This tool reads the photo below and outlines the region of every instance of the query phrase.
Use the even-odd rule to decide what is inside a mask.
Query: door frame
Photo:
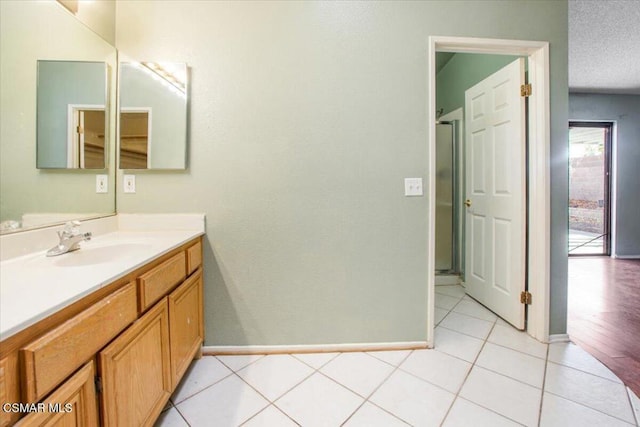
[[[604,145],[605,146],[604,153],[605,184],[604,193],[604,228],[605,234],[604,239],[606,252],[597,254],[574,254],[568,253],[568,257],[575,256],[613,256],[614,252],[614,232],[613,227],[614,221],[612,221],[614,208],[614,203],[613,198],[614,190],[613,185],[614,181],[613,164],[613,157],[615,129],[615,122],[606,120],[573,120],[569,119],[569,131],[571,127],[589,127],[606,129]]]
[[[85,110],[90,111],[105,111],[105,117],[107,117],[107,111],[105,105],[97,104],[67,104],[67,168],[84,168],[84,148],[76,138],[77,133],[75,128],[80,125],[77,119],[80,112]],[[105,122],[105,135],[109,124]]]
[[[527,333],[542,342],[549,342],[550,247],[550,125],[549,80],[549,43],[542,41],[531,41],[441,36],[430,36],[428,51],[428,148],[429,164],[427,178],[428,195],[435,195],[435,135],[436,113],[436,52],[453,52],[526,56],[528,60],[528,79],[532,86],[532,93],[528,100],[528,173],[527,178],[529,191],[528,204],[528,231],[530,236],[538,236],[527,241],[527,275],[528,289],[532,296],[532,302],[527,311]],[[428,274],[427,293],[428,302],[427,325],[427,347],[434,347],[435,312],[435,197],[428,197],[428,233],[427,270]]]
[[[147,113],[147,163],[146,168],[151,170],[151,157],[152,135],[153,131],[152,126],[153,122],[152,117],[152,107],[120,107],[119,116],[118,115],[120,122],[120,114],[125,113]],[[120,126],[118,126],[118,147],[121,147],[122,144],[121,139],[122,138]]]

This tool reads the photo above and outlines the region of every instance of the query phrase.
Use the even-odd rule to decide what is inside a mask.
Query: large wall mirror
[[[0,223],[4,232],[65,221],[115,213],[115,87],[114,82],[117,64],[117,53],[115,48],[79,21],[68,11],[55,1],[25,1],[1,0],[0,8]],[[47,80],[64,78],[65,73],[75,73],[67,65],[74,66],[83,63],[100,68],[101,78],[96,74],[94,78],[102,82],[98,92],[110,91],[108,99],[76,99],[69,104],[90,106],[83,111],[77,107],[78,120],[104,123],[104,132],[95,132],[105,141],[91,144],[104,145],[103,157],[86,156],[70,162],[67,155],[70,150],[67,135],[69,123],[67,106],[63,118],[64,136],[55,141],[59,146],[37,147],[37,137],[44,137],[53,130],[38,127],[38,121],[43,117],[38,105],[40,95],[39,88],[49,83],[55,88],[62,83]],[[96,173],[108,174],[108,193],[96,193]],[[57,77],[40,67],[43,63],[60,65],[68,70],[59,70]],[[75,162],[87,168],[95,167],[102,170],[78,169],[66,169]],[[87,143],[84,148],[77,147],[78,152],[89,150]],[[62,169],[38,169],[38,167],[53,167]],[[97,111],[101,106],[107,109],[104,113]],[[110,83],[105,83],[104,70]],[[107,116],[103,121],[101,113]]]
[[[119,101],[120,105],[119,134],[119,169],[186,169],[187,133],[187,103],[188,97],[187,66],[183,63],[125,62],[120,64],[119,79]]]
[[[106,109],[108,97],[107,88],[107,65],[103,62],[38,60],[37,79],[37,167],[42,169],[51,168],[105,169],[106,165],[106,130],[108,126],[108,116]]]

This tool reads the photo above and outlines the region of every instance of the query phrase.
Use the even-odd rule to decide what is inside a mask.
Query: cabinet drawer
[[[93,359],[91,360],[47,398],[44,402],[44,411],[31,413],[22,419],[17,425],[21,427],[59,426],[90,427],[98,425],[97,407],[94,380],[95,372]]]
[[[139,294],[140,302],[139,306],[141,312],[145,310],[167,294],[172,288],[185,279],[186,275],[185,270],[186,263],[185,252],[181,252],[170,258],[138,278]]]
[[[136,291],[134,283],[129,284],[98,302],[25,347],[21,350],[24,376],[23,381],[23,400],[30,403],[38,401],[96,353],[101,348],[137,318]]]
[[[202,263],[202,245],[200,241],[187,249],[187,274],[189,275],[195,271]]]

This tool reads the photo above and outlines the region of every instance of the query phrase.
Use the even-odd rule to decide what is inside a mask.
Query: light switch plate
[[[96,193],[107,193],[108,191],[108,175],[101,174],[97,174],[99,175],[96,175]]]
[[[423,196],[423,187],[422,178],[405,178],[405,196]]]
[[[135,175],[125,175],[123,176],[124,188],[124,193],[134,193],[136,192],[136,188]]]

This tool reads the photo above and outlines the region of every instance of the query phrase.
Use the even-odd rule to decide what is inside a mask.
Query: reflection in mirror
[[[85,142],[83,150],[78,146],[76,159],[79,166],[83,160],[85,168],[108,168],[98,174],[108,174],[108,193],[96,193],[96,174],[87,170],[37,169],[37,157],[43,153],[36,149],[38,60],[92,62],[100,63],[103,76],[106,62],[110,81],[107,87],[111,101],[115,99],[115,72],[117,65],[117,53],[114,47],[88,28],[55,1],[12,1],[0,0],[0,234],[58,223],[70,220],[115,214],[115,101],[106,102],[107,110],[104,119],[92,109],[94,105],[105,106],[103,77],[101,101],[86,100],[74,101],[92,108],[77,108],[76,120],[84,122]],[[95,158],[91,140],[87,143],[87,132],[95,133],[91,129],[94,121],[103,123],[108,120],[107,128],[94,134],[108,136],[103,143],[106,149],[97,149],[104,154]],[[63,150],[61,156],[65,162],[68,145],[66,138],[67,113],[65,109],[63,122],[64,134],[61,140]]]
[[[37,167],[41,169],[54,168],[64,168],[105,169],[105,131],[107,126],[105,110],[107,103],[107,71],[105,62],[56,61],[38,60],[37,95]]]
[[[120,94],[119,147],[119,168],[124,169],[186,169],[187,119],[187,64],[169,63],[144,63],[121,63],[119,75]]]
[[[120,161],[120,169],[143,169],[148,168],[150,135],[151,127],[150,117],[151,113],[150,109],[145,110],[139,109],[135,110],[127,108],[121,108],[120,119],[120,138],[121,142],[120,149],[121,156]]]

